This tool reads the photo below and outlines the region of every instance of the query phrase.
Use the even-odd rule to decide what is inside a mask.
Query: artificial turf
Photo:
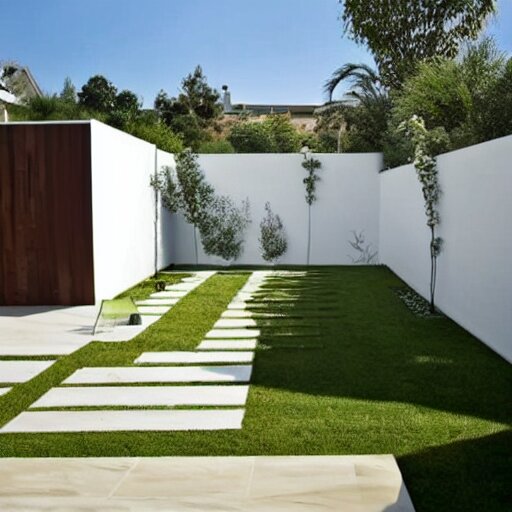
[[[392,289],[404,284],[385,267],[310,268],[306,277],[274,278],[255,299],[250,308],[260,313],[280,314],[277,318],[261,315],[256,318],[262,333],[256,356],[243,430],[235,431],[199,432],[147,432],[43,434],[0,434],[0,456],[145,456],[174,455],[293,455],[393,453],[398,461],[417,511],[462,510],[509,511],[512,456],[511,411],[512,372],[510,365],[447,317],[425,318],[414,317]],[[249,276],[241,271],[215,275],[179,302],[168,314],[132,341],[125,343],[92,343],[68,357],[64,357],[44,373],[0,398],[0,426],[19,414],[45,392],[82,366],[128,366],[144,350],[193,350]]]

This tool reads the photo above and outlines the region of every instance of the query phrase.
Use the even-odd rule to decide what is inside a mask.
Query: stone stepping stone
[[[170,306],[138,306],[137,308],[139,313],[142,315],[162,315],[168,312],[171,308]]]
[[[257,325],[256,321],[252,319],[248,318],[243,318],[241,319],[220,319],[214,324],[214,328],[237,328],[252,327],[256,327]]]
[[[45,361],[23,360],[11,360],[9,361],[0,361],[0,382],[5,383],[20,383],[28,381],[44,371],[52,365],[56,360]]]
[[[136,306],[170,306],[174,305],[178,303],[179,299],[175,298],[151,298],[149,299],[141,300],[135,302]]]
[[[150,297],[152,299],[179,299],[187,295],[188,292],[180,291],[173,292],[171,291],[162,291],[160,292],[156,292],[151,294]]]
[[[256,338],[261,335],[259,329],[236,329],[212,329],[206,334],[206,338],[213,339],[232,339]]]
[[[1,396],[9,392],[12,388],[8,387],[3,387],[5,388],[0,388],[0,396]]]
[[[221,318],[250,318],[254,315],[251,311],[245,310],[228,310],[224,312],[223,312],[221,316]]]
[[[85,343],[77,342],[79,343],[67,342],[60,343],[36,342],[15,342],[17,341],[7,342],[2,341],[0,344],[0,356],[51,356],[68,355],[81,347]]]
[[[95,432],[118,431],[175,431],[241,429],[245,409],[234,409],[232,410],[156,410],[59,411],[51,411],[23,412],[0,429],[0,433],[32,433],[55,432]]]
[[[216,363],[249,363],[253,362],[254,352],[240,352],[236,353],[230,352],[214,352],[204,353],[179,351],[173,352],[145,352],[134,361],[137,364],[193,364]]]
[[[249,386],[245,385],[228,385],[224,386],[212,385],[200,386],[112,386],[90,387],[69,387],[53,388],[31,405],[31,408],[123,406],[233,406],[246,404]]]
[[[247,309],[248,305],[246,302],[242,301],[232,301],[227,307],[228,310],[243,310]]]
[[[191,382],[249,382],[253,366],[247,365],[227,366],[200,366],[178,367],[91,367],[78,370],[64,381],[64,384],[98,384],[121,383],[146,383],[155,382],[168,383]]]
[[[141,317],[141,326],[137,326],[140,327],[146,328],[148,327],[159,320],[162,317],[159,315],[147,315],[142,314]]]
[[[257,340],[241,340],[237,341],[231,340],[203,340],[197,348],[197,350],[254,350],[257,344]]]

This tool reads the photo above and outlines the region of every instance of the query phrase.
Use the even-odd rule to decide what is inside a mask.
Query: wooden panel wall
[[[18,125],[0,124],[0,305],[73,305],[94,303],[93,254],[91,190],[91,171],[90,124],[26,124]]]

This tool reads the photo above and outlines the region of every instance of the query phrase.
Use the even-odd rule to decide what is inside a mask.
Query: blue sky
[[[198,64],[202,66],[210,84],[219,89],[224,83],[229,85],[234,102],[266,103],[322,103],[322,84],[336,68],[347,62],[373,62],[365,49],[342,37],[342,28],[339,18],[341,7],[336,0],[28,0],[18,1],[0,0],[2,27],[0,31],[0,60],[14,60],[29,67],[42,89],[48,92],[60,92],[65,77],[69,76],[78,88],[93,74],[103,74],[120,89],[130,89],[143,98],[145,106],[151,106],[156,93],[162,88],[172,95],[177,93],[182,78]],[[512,0],[499,0],[499,15],[489,23],[487,31],[495,36],[501,49],[512,56]]]

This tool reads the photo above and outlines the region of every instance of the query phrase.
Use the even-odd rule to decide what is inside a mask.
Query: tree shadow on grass
[[[511,421],[510,399],[512,388],[512,373],[510,365],[466,331],[446,317],[436,318],[422,318],[414,316],[390,288],[404,285],[391,271],[383,267],[340,267],[333,269],[316,270],[312,279],[319,288],[331,293],[324,298],[317,291],[312,301],[310,282],[307,277],[295,284],[297,299],[292,303],[269,303],[267,311],[302,316],[306,325],[310,319],[320,319],[320,335],[313,337],[306,343],[307,329],[302,332],[300,325],[293,327],[292,336],[281,337],[274,334],[279,330],[269,328],[269,320],[259,321],[266,351],[258,352],[253,382],[264,386],[309,394],[412,404],[457,414],[466,415],[507,424]],[[287,282],[281,278],[263,287],[270,294]],[[293,351],[293,332],[301,343]],[[323,308],[328,308],[329,314],[322,317]],[[279,326],[280,318],[275,318],[275,326]],[[305,346],[311,350],[300,350]]]
[[[421,508],[416,511],[427,511],[456,510],[489,512],[508,511],[512,509],[512,495],[510,477],[512,462],[511,448],[512,444],[512,431],[504,431],[497,434],[426,449],[397,458],[400,468],[409,491],[413,495],[418,494],[422,495]],[[437,492],[429,492],[434,487]]]

